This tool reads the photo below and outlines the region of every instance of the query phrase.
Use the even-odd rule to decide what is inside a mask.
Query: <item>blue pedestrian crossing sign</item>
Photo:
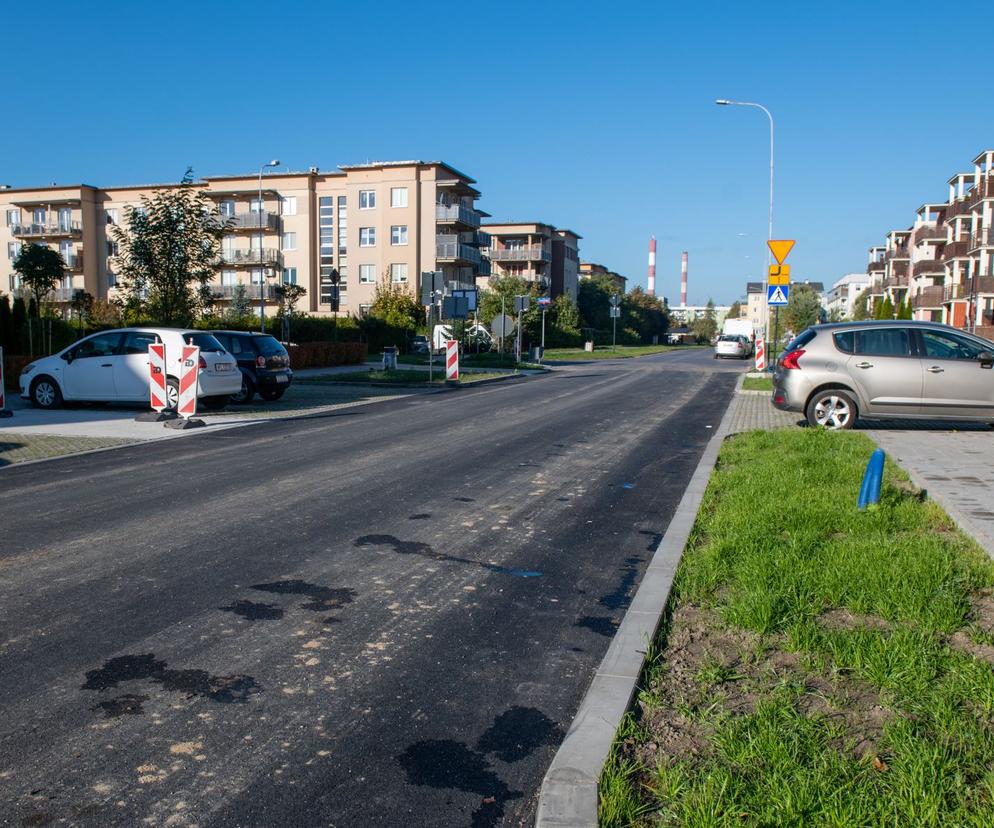
[[[768,298],[768,306],[783,306],[788,304],[789,290],[789,285],[778,285],[770,284],[767,286]]]

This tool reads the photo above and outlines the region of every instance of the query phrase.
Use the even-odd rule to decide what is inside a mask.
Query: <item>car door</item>
[[[94,335],[82,341],[69,352],[71,356],[63,370],[64,386],[64,396],[70,399],[104,401],[115,401],[117,397],[114,376],[115,364],[122,358],[117,352],[124,334],[117,332],[108,332]]]
[[[143,402],[149,400],[149,365],[148,346],[161,340],[153,331],[132,331],[125,334],[120,356],[115,364],[114,371],[115,386],[119,401]]]
[[[906,327],[884,326],[855,330],[854,353],[847,361],[847,369],[866,406],[865,414],[871,416],[920,414],[922,406],[923,371],[921,361],[914,350],[911,331]]]
[[[923,399],[924,413],[936,416],[994,419],[994,371],[981,365],[980,354],[986,351],[984,344],[963,335],[943,330],[922,329],[917,332],[920,338],[924,370],[924,386]]]

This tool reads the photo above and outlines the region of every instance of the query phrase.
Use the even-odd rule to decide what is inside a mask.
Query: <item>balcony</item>
[[[461,205],[451,205],[436,204],[436,220],[440,223],[448,223],[461,224],[476,229],[480,228],[481,220],[480,215],[474,210],[465,207]]]
[[[889,279],[901,280],[907,277],[909,267],[909,263],[905,261],[900,262],[890,262],[890,274]]]
[[[945,220],[948,222],[955,217],[959,215],[967,215],[971,213],[971,205],[970,200],[972,192],[961,198],[949,203],[946,209],[945,216]]]
[[[438,235],[436,239],[436,259],[440,260],[478,264],[481,260],[481,255],[479,249],[459,241],[459,237],[455,235]]]
[[[994,175],[988,174],[986,177],[981,179],[974,187],[967,196],[967,202],[971,208],[977,205],[985,198],[994,198]]]
[[[260,249],[232,249],[230,250],[222,250],[220,256],[222,264],[241,266],[260,265]],[[267,248],[262,248],[261,264],[276,264],[279,260],[279,250]]]
[[[10,227],[13,236],[21,238],[73,237],[77,238],[82,236],[81,222],[69,221],[71,222],[60,222],[53,224],[39,224],[35,223],[25,224],[15,224]]]
[[[74,272],[78,272],[83,270],[83,258],[82,254],[75,254],[75,253],[67,256],[63,255],[63,259],[66,265],[67,269]]]
[[[883,260],[880,261],[870,262],[866,269],[867,274],[872,274],[878,272],[882,272],[885,270],[886,264]]]
[[[260,292],[264,287],[265,291],[265,299],[272,300],[276,298],[275,290],[276,286],[271,284],[262,285],[256,284],[243,284],[239,285],[225,284],[209,284],[208,286],[215,299],[232,299],[238,287],[244,288],[246,298],[259,300],[260,296]]]
[[[524,262],[535,261],[542,261],[547,262],[551,261],[551,248],[544,245],[532,245],[513,248],[492,248],[490,252],[491,260],[496,261]]]
[[[277,231],[280,227],[280,215],[263,210],[262,212],[254,212],[240,213],[222,218],[228,220],[228,229],[233,230],[260,230],[260,221],[263,231]]]
[[[929,286],[920,289],[918,293],[912,297],[912,306],[915,308],[926,308],[939,309],[944,299],[944,290],[942,286]]]
[[[915,229],[914,234],[916,243],[923,240],[940,239],[945,239],[946,235],[945,227],[940,225],[921,225]]]
[[[944,288],[943,301],[948,302],[959,299],[968,299],[974,291],[979,295],[983,295],[994,294],[994,276],[981,276],[974,279],[966,278],[963,282],[952,285],[948,285]]]
[[[970,244],[967,240],[947,242],[943,250],[943,257],[946,261],[957,258],[962,258],[967,257]]]
[[[989,228],[971,236],[969,244],[971,250],[977,249],[981,247],[994,246],[994,229]]]
[[[896,288],[905,289],[908,287],[905,276],[904,274],[900,275],[886,277],[882,280],[881,287],[884,290],[891,288]]]
[[[492,264],[490,259],[482,255],[479,264],[474,268],[476,276],[489,277],[492,273]]]
[[[914,262],[912,269],[915,277],[927,274],[944,274],[944,266],[942,260],[938,259],[926,259]]]

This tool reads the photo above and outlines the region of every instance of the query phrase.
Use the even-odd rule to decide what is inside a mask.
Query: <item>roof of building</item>
[[[477,183],[476,180],[443,161],[405,160],[407,161],[371,161],[360,164],[344,165],[339,165],[339,169],[346,171],[352,170],[373,169],[392,167],[417,166],[438,166],[443,168],[471,184]]]

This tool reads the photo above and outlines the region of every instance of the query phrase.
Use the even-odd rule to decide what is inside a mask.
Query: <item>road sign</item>
[[[536,301],[540,308],[546,309],[550,306],[552,301],[550,297],[545,296],[539,297]]]
[[[466,319],[468,315],[468,300],[464,297],[451,296],[443,298],[442,304],[442,317],[449,319]]]
[[[446,381],[459,381],[459,361],[458,340],[451,339],[446,341]]]
[[[165,343],[157,342],[148,345],[149,359],[149,372],[150,406],[155,412],[161,412],[168,407],[168,401],[166,380]]]
[[[478,293],[476,289],[469,290],[459,289],[451,291],[451,295],[456,298],[465,299],[467,302],[467,310],[473,312],[477,312]]]
[[[620,303],[620,297],[617,295],[612,295],[610,298],[610,303],[613,307],[617,307]]]
[[[188,419],[196,415],[197,402],[200,352],[200,347],[184,345],[182,349],[177,406],[177,412],[179,416]]]
[[[530,299],[529,295],[519,295],[514,297],[514,309],[515,313],[520,313],[528,310]]]
[[[496,337],[504,337],[508,336],[514,331],[515,325],[514,319],[510,316],[502,314],[498,314],[493,319],[490,326],[492,334]]]
[[[790,265],[770,265],[768,269],[768,284],[775,285],[790,285]]]
[[[433,304],[441,296],[444,291],[444,279],[442,271],[427,271],[421,273],[421,295],[422,305],[427,307]]]
[[[619,307],[611,307],[609,310],[610,318],[620,318],[621,314]]]
[[[768,295],[768,306],[782,306],[788,304],[789,289],[789,285],[782,285],[770,284],[767,289]]]
[[[795,243],[795,240],[768,240],[768,246],[778,264],[783,264]]]

